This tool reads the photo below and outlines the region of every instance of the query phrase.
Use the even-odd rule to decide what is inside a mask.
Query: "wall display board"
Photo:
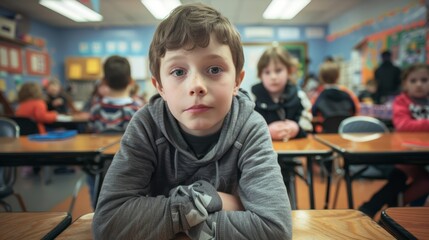
[[[50,59],[48,53],[44,52],[36,51],[27,49],[25,52],[26,52],[26,70],[28,75],[38,75],[45,76],[50,75]]]
[[[66,68],[66,78],[69,80],[99,80],[102,76],[102,67],[101,58],[97,57],[70,57],[65,60]]]
[[[22,57],[21,47],[11,45],[6,43],[0,43],[0,71],[4,71],[10,73],[16,73],[21,74],[23,70]]]

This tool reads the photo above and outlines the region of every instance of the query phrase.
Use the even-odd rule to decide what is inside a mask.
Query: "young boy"
[[[244,76],[243,67],[244,57],[239,35],[229,21],[213,8],[200,4],[180,5],[158,26],[151,44],[149,54],[152,82],[159,91],[142,110],[138,111],[130,123],[122,139],[120,150],[116,155],[106,175],[93,221],[93,231],[96,239],[114,238],[133,239],[170,239],[185,234],[192,239],[290,239],[292,232],[290,205],[267,127],[263,118],[253,110],[254,106],[249,96],[238,89]]]
[[[105,94],[102,99],[94,104],[90,109],[90,116],[89,127],[91,132],[100,133],[123,133],[125,130],[132,117],[142,105],[133,100],[130,96],[130,92],[131,88],[134,83],[131,77],[131,68],[127,58],[115,55],[106,59],[103,66],[104,76],[101,84],[107,86],[109,90],[104,92]],[[90,173],[87,178],[91,199],[91,204],[95,210],[96,197],[94,195],[95,176]]]
[[[141,106],[140,104],[133,100],[130,96],[130,92],[131,88],[134,83],[131,77],[131,68],[127,58],[115,55],[108,58],[103,65],[104,77],[102,81],[109,89],[101,101],[95,103],[90,110],[90,130],[97,133],[105,131],[109,131],[124,132],[129,122],[134,114]]]
[[[323,89],[320,94],[314,102],[312,108],[312,112],[313,116],[317,116],[325,118],[337,116],[352,116],[358,114],[360,109],[359,99],[348,89],[346,87],[338,85],[340,70],[338,64],[331,62],[326,62],[321,65],[319,72],[320,78],[323,84]]]

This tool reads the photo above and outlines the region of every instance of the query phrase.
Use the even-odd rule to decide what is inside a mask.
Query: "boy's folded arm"
[[[148,144],[139,145],[137,150],[123,142],[120,150],[111,165],[105,179],[93,223],[94,234],[97,239],[104,239],[113,236],[117,237],[151,239],[172,239],[175,234],[186,231],[192,227],[206,220],[209,214],[222,209],[222,200],[214,187],[208,182],[201,180],[187,186],[179,186],[171,190],[168,197],[164,196],[151,197],[147,196],[150,191],[148,187],[154,166],[150,159],[154,159]],[[143,152],[144,156],[139,154]]]
[[[209,235],[218,239],[291,239],[292,235],[291,209],[286,190],[277,161],[277,156],[273,151],[269,134],[266,127],[252,127],[256,130],[248,130],[244,129],[243,131],[253,132],[243,145],[242,153],[238,163],[241,173],[238,190],[239,198],[245,210],[243,211],[221,211],[210,214],[207,220],[190,229],[187,234],[193,238],[198,238],[202,234],[205,236]]]

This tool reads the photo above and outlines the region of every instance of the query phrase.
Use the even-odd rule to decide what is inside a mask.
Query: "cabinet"
[[[102,77],[102,73],[101,58],[97,57],[68,57],[65,62],[66,66],[66,76],[68,80],[97,80]]]

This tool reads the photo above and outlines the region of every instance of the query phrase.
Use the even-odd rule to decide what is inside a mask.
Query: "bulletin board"
[[[245,71],[245,77],[242,83],[241,87],[250,93],[251,87],[255,84],[260,82],[257,75],[257,64],[261,55],[267,48],[272,46],[272,42],[267,42],[265,43],[243,43],[243,47],[245,59],[244,69]],[[277,44],[282,47],[289,51],[288,52],[299,60],[298,79],[302,78],[307,72],[306,57],[307,59],[307,44],[304,42],[278,42]]]
[[[26,70],[28,75],[36,75],[45,76],[50,75],[50,60],[49,56],[47,52],[43,52],[31,50],[26,49]]]
[[[97,57],[68,57],[65,62],[66,66],[66,76],[68,80],[99,80],[102,76],[102,69],[101,58]]]
[[[21,74],[23,70],[22,58],[22,54],[21,49],[20,47],[13,46],[8,44],[0,43],[0,71],[4,71],[10,73],[14,73]]]

